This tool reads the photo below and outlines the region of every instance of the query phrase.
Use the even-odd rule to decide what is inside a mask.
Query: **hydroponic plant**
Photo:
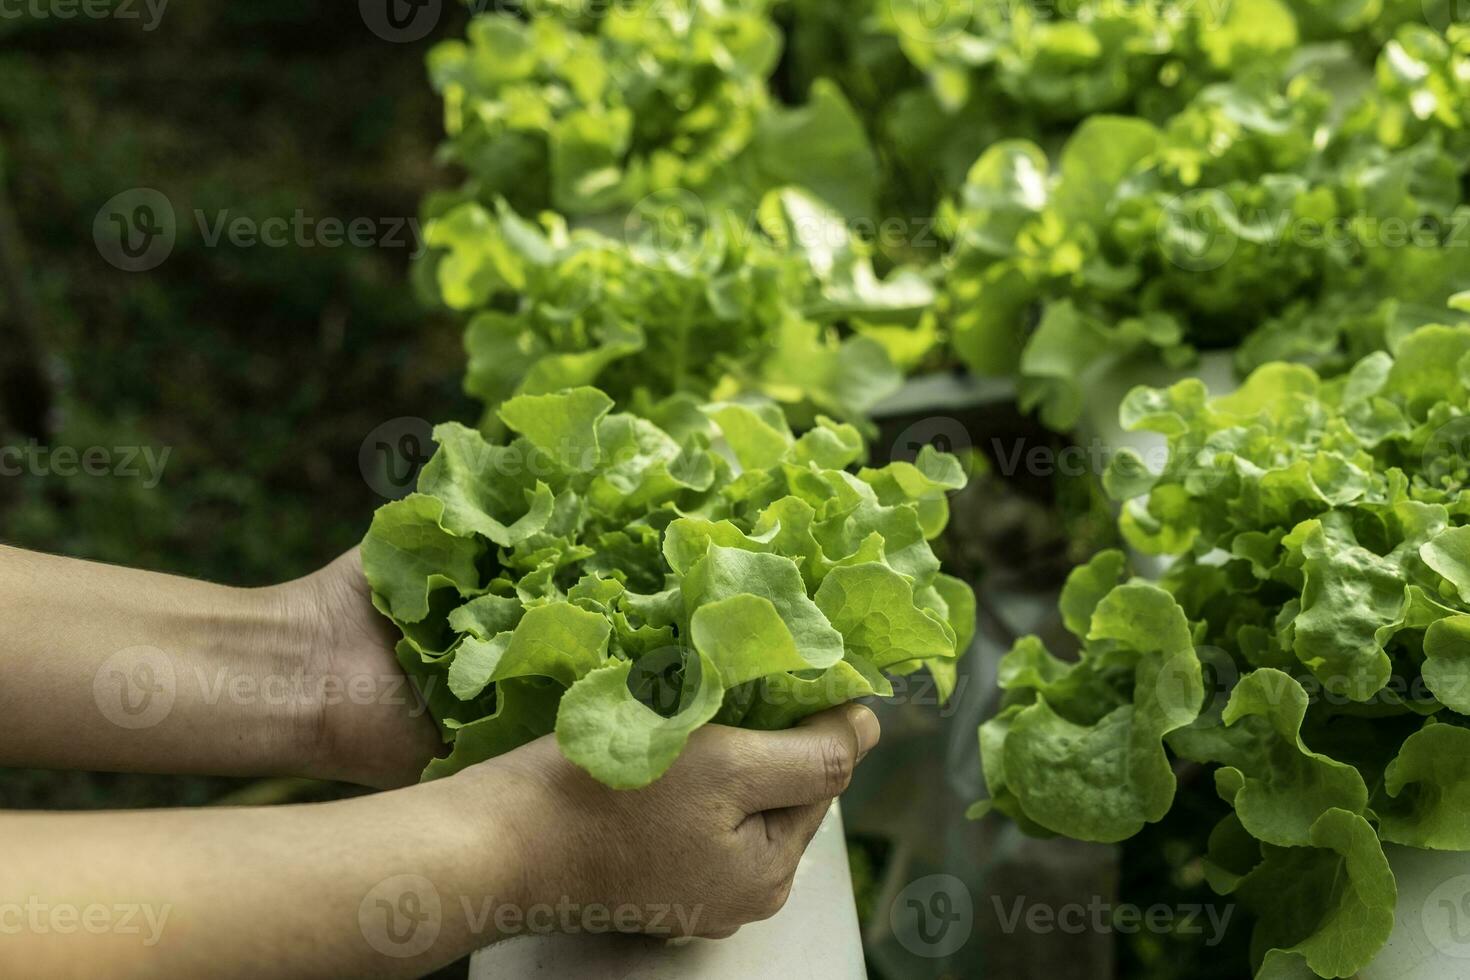
[[[781,400],[801,427],[820,412],[857,422],[907,370],[962,364],[977,373],[1017,376],[1022,405],[1059,430],[1075,425],[1088,379],[1138,357],[1185,368],[1203,348],[1236,348],[1240,370],[1287,358],[1333,375],[1419,326],[1445,319],[1444,300],[1470,285],[1454,250],[1470,223],[1464,189],[1470,35],[1442,4],[1390,0],[1347,7],[1308,0],[1225,0],[1207,5],[960,3],[935,20],[910,3],[831,4],[825,0],[675,0],[591,7],[547,3],[527,19],[504,11],[474,18],[469,38],[435,48],[430,71],[446,102],[446,158],[464,169],[464,184],[427,202],[429,258],[420,271],[427,293],[471,318],[469,390],[493,408],[512,393],[596,383],[634,411],[674,390],[719,399],[750,390]],[[821,247],[775,234],[773,217],[795,195],[820,219]],[[820,366],[812,375],[789,371],[794,352]],[[845,297],[838,307],[808,301],[825,291]],[[532,324],[512,347],[506,323]],[[687,226],[668,241],[668,218]],[[624,304],[616,317],[588,310]],[[690,347],[711,353],[691,366]]]
[[[1450,23],[1448,0],[1394,0],[1349,6],[1305,0],[1228,0],[1218,3],[1118,3],[1107,0],[1076,0],[1067,4],[987,1],[937,5],[911,2],[792,0],[775,8],[775,18],[787,35],[788,56],[780,80],[799,94],[821,78],[834,78],[860,112],[885,164],[883,199],[892,206],[932,208],[937,199],[954,191],[979,153],[998,139],[1030,138],[1050,148],[1086,118],[1099,113],[1125,114],[1163,125],[1207,85],[1238,78],[1279,79],[1305,44],[1338,41],[1368,64],[1397,25],[1425,20],[1442,25]]]
[[[654,198],[643,216],[617,238],[587,228],[571,230],[563,220],[547,213],[537,225],[518,216],[502,200],[492,211],[475,202],[460,203],[426,226],[426,242],[442,250],[434,271],[436,288],[449,307],[474,313],[466,329],[467,391],[485,402],[492,427],[495,407],[515,394],[541,394],[570,386],[597,385],[623,407],[645,408],[673,393],[720,399],[752,391],[782,403],[794,423],[805,427],[820,413],[856,421],[902,383],[897,364],[912,364],[936,339],[921,321],[935,298],[932,284],[913,270],[900,270],[881,282],[860,242],[853,241],[841,217],[802,191],[788,189],[768,194],[751,224],[741,224],[729,211],[684,215],[670,228],[677,199]]]
[[[1107,489],[1125,503],[1121,532],[1136,551],[1176,559],[1157,582],[1128,578],[1124,553],[1104,552],[1071,575],[1060,600],[1063,620],[1082,648],[1078,660],[1058,659],[1034,636],[1020,640],[999,666],[1004,706],[979,732],[989,798],[971,812],[1004,812],[1031,832],[1107,842],[1125,840],[1168,813],[1176,793],[1175,766],[1186,762],[1213,768],[1215,790],[1232,811],[1212,832],[1205,870],[1211,886],[1257,913],[1253,945],[1259,977],[1350,976],[1374,958],[1394,926],[1395,884],[1382,843],[1451,851],[1470,851],[1470,386],[1470,327],[1427,326],[1330,381],[1303,364],[1273,363],[1258,368],[1233,395],[1210,399],[1199,380],[1131,392],[1121,409],[1125,426],[1164,434],[1170,451],[1162,473],[1152,472],[1135,452],[1121,451],[1107,470]]]
[[[1470,268],[1460,257],[1470,219],[1465,197],[1467,105],[1470,94],[1470,31],[1456,26],[1444,37],[1422,25],[1405,25],[1384,47],[1372,77],[1343,49],[1304,49],[1284,74],[1258,73],[1207,86],[1162,124],[1138,117],[1093,116],[1080,125],[1053,160],[1032,141],[999,141],[978,158],[960,193],[945,288],[956,354],[979,373],[1019,373],[1022,403],[1062,430],[1077,422],[1086,381],[1145,351],[1178,368],[1191,363],[1200,348],[1239,348],[1235,361],[1244,370],[1279,358],[1301,361],[1333,374],[1421,325],[1444,320],[1447,299],[1470,285]]]
[[[710,721],[761,729],[786,728],[808,714],[857,698],[893,693],[884,675],[929,670],[944,698],[954,687],[954,662],[974,632],[975,601],[968,585],[943,574],[929,544],[948,520],[945,494],[965,484],[956,458],[925,449],[914,462],[853,469],[866,452],[857,429],[825,419],[796,438],[778,408],[768,402],[696,404],[677,398],[660,406],[659,421],[612,411],[612,398],[584,387],[506,400],[497,413],[513,437],[496,443],[457,423],[436,428],[439,450],[421,473],[418,492],[380,509],[363,544],[363,562],[378,606],[404,633],[397,656],[427,696],[452,753],[428,767],[427,778],[449,774],[553,731],[565,755],[611,787],[634,788],[655,780],[674,762],[691,732]]]
[[[809,105],[790,108],[771,96],[770,80],[781,54],[782,36],[768,16],[769,0],[675,0],[671,2],[616,2],[604,5],[549,3],[526,21],[509,12],[474,18],[466,41],[445,42],[429,58],[431,78],[446,100],[447,157],[470,174],[469,191],[483,199],[505,195],[518,210],[552,208],[566,215],[592,215],[627,209],[652,192],[677,188],[697,193],[710,204],[730,205],[748,214],[766,190],[796,182],[815,188],[818,196],[849,217],[871,214],[879,170],[859,120],[835,86],[816,86]]]

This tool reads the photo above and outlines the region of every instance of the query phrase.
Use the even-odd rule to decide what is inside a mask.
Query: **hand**
[[[497,815],[482,831],[502,841],[509,833],[526,880],[524,906],[597,907],[613,915],[613,928],[672,936],[727,937],[744,924],[770,917],[782,908],[790,892],[798,863],[834,800],[848,785],[855,767],[880,739],[879,721],[867,707],[852,704],[815,715],[790,732],[758,732],[711,725],[696,732],[675,765],[654,784],[637,791],[610,790],[564,759],[551,735],[451,778],[483,793],[484,805],[472,819],[485,823],[484,813]]]
[[[314,741],[307,749],[306,774],[384,789],[415,784],[429,761],[446,750],[425,703],[398,663],[393,649],[399,637],[391,623],[374,608],[358,550],[353,549],[315,574],[281,587],[289,618],[303,637],[302,644],[308,652],[308,672],[314,690],[321,692]]]
[[[0,766],[240,776],[300,776],[341,779],[384,788],[414,783],[428,760],[442,749],[432,721],[393,656],[393,629],[373,608],[356,552],[351,552],[318,573],[285,585],[250,590],[0,547],[0,620],[7,629],[0,656]],[[128,710],[142,704],[150,714]]]
[[[700,730],[665,776],[644,790],[608,790],[563,759],[553,741],[543,739],[443,780],[335,803],[257,808],[226,807],[85,815],[0,814],[0,907],[89,902],[89,908],[142,910],[129,935],[120,930],[23,930],[0,944],[0,975],[159,976],[288,974],[294,977],[423,976],[497,940],[560,928],[721,937],[781,909],[805,846],[863,754],[878,741],[878,722],[866,708],[851,705],[822,714],[789,732],[765,733],[710,727]],[[432,932],[398,916],[410,897],[439,909]],[[162,942],[139,942],[139,931],[152,928]],[[519,924],[501,924],[508,911],[519,912]]]

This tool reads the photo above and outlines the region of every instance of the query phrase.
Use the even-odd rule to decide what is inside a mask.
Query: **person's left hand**
[[[306,774],[384,789],[416,783],[429,760],[446,750],[421,695],[398,663],[393,650],[399,637],[391,622],[374,609],[357,548],[312,575],[280,587],[307,654],[307,679],[319,701],[314,743],[307,748]]]

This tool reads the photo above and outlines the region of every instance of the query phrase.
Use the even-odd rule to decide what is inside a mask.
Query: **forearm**
[[[488,908],[524,904],[516,845],[496,801],[472,780],[452,779],[366,798],[315,806],[73,815],[0,815],[0,975],[77,976],[418,976],[498,939]]]
[[[306,774],[320,723],[322,693],[304,631],[294,628],[290,593],[279,589],[243,590],[151,573],[0,548],[0,724],[0,766],[95,769],[231,775]]]

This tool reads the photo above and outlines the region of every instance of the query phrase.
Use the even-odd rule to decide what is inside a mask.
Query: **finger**
[[[880,732],[876,717],[866,706],[850,704],[809,717],[796,728],[781,732],[745,733],[741,750],[744,783],[743,801],[748,813],[812,805],[832,800],[847,788],[857,763],[878,743]]]
[[[771,811],[765,814],[768,837],[781,851],[784,857],[794,866],[802,857],[832,808],[831,800],[803,806]]]

